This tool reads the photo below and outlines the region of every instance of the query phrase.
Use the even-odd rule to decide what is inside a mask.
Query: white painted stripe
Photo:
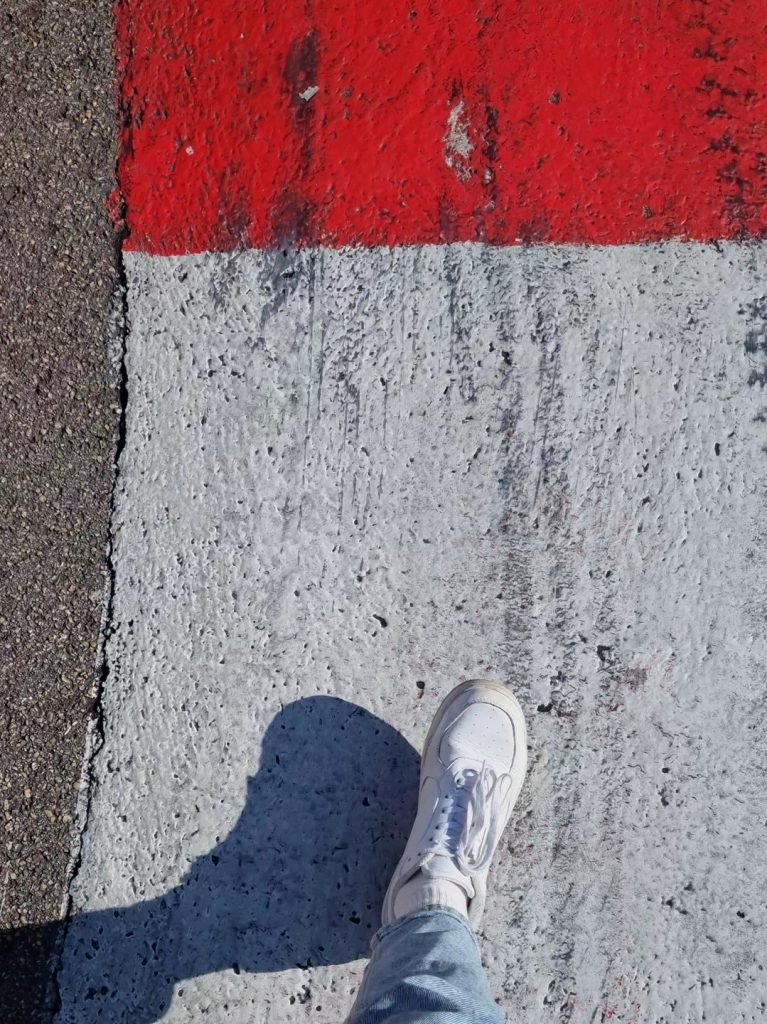
[[[491,983],[511,1019],[534,1021],[750,1021],[765,1000],[763,816],[766,745],[763,537],[766,427],[761,379],[767,370],[766,248],[666,245],[661,247],[497,249],[476,246],[163,258],[129,255],[128,423],[115,530],[116,587],[103,746],[94,762],[96,786],[73,898],[81,914],[69,931],[61,979],[61,1023],[155,1021],[226,1021],[340,1020],[348,1008],[390,868],[409,821],[417,747],[440,697],[458,678],[481,674],[509,679],[530,712],[531,775],[494,870],[482,941]]]

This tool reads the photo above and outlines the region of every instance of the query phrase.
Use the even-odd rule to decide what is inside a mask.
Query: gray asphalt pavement
[[[0,779],[3,827],[0,848],[0,935],[25,924],[51,925],[35,932],[38,941],[0,961],[2,988],[1,1020],[18,1023],[46,1020],[46,1003],[56,999],[47,959],[55,944],[71,844],[71,834],[87,724],[92,707],[104,588],[104,555],[117,410],[116,391],[108,376],[105,342],[109,303],[116,281],[116,243],[103,203],[113,186],[114,161],[111,5],[103,0],[5,0],[0,17],[0,485]]]

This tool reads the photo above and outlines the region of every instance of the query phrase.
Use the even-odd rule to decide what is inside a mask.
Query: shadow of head
[[[342,963],[365,956],[378,923],[384,891],[407,837],[417,800],[418,757],[414,749],[389,726],[361,708],[333,697],[312,697],[287,705],[275,718],[265,734],[258,773],[248,780],[246,803],[235,826],[208,854],[194,861],[179,884],[154,898],[126,907],[80,913],[68,923],[60,975],[60,1022],[128,1021],[149,1024],[163,1016],[178,982],[213,972],[269,972],[295,967]]]

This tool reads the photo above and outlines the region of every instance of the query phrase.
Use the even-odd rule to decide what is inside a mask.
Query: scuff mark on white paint
[[[189,1023],[206,1006],[225,1006],[229,1024],[249,1024],[264,1004],[271,1024],[293,1024],[292,992],[305,983],[328,1021],[346,1017],[390,861],[376,853],[377,879],[371,883],[369,828],[379,821],[385,843],[400,824],[382,783],[368,809],[359,772],[375,772],[382,748],[358,752],[368,708],[405,744],[420,746],[440,697],[457,680],[480,672],[509,680],[531,718],[532,770],[495,868],[493,894],[483,924],[489,985],[526,1019],[541,1021],[541,990],[566,1018],[573,1003],[572,962],[580,963],[574,1024],[587,1024],[595,1006],[617,1020],[658,1020],[672,1003],[677,1020],[700,1021],[700,977],[707,978],[706,1018],[748,1024],[767,992],[753,938],[767,930],[761,833],[751,825],[763,795],[767,746],[761,693],[767,684],[762,565],[754,555],[764,539],[763,395],[750,339],[762,333],[767,249],[752,245],[494,246],[461,244],[297,251],[288,261],[262,250],[173,257],[125,254],[129,325],[121,366],[130,380],[119,488],[114,497],[112,590],[106,657],[112,669],[101,691],[102,747],[89,761],[89,815],[69,896],[70,920],[63,943],[56,1024]],[[308,742],[308,709],[332,702],[346,740]],[[318,781],[305,808],[292,780],[308,769]],[[335,917],[337,877],[360,911]],[[383,765],[388,779],[401,763],[392,747]],[[326,951],[317,967],[305,959],[320,941]],[[147,970],[146,948],[154,940],[156,969]],[[727,765],[727,775],[712,781],[710,765]]]

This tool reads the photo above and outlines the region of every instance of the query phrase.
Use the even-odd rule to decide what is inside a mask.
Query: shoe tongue
[[[468,899],[472,899],[475,894],[474,887],[469,877],[465,875],[450,857],[442,855],[432,856],[421,868],[421,873],[430,878],[448,880],[461,887],[466,894]]]

